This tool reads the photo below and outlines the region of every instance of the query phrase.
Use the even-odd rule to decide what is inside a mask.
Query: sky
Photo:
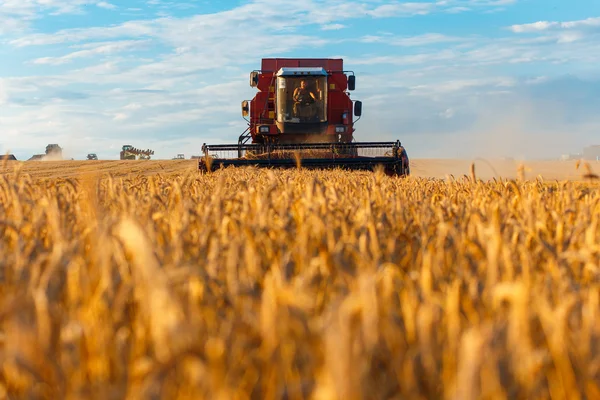
[[[345,68],[356,73],[356,89],[350,97],[363,102],[363,117],[356,123],[356,141],[401,140],[411,158],[474,158],[478,157],[557,158],[564,154],[581,152],[584,146],[600,144],[600,41],[600,2],[596,0],[421,0],[408,1],[358,0],[298,0],[285,2],[272,0],[205,1],[129,0],[118,1],[60,0],[0,0],[0,150],[24,159],[43,152],[48,143],[60,143],[65,156],[83,160],[91,152],[104,159],[118,159],[122,144],[156,151],[153,158],[168,159],[181,152],[187,157],[201,154],[202,143],[235,143],[247,124],[241,115],[240,101],[253,98],[256,89],[249,87],[249,72],[260,67],[262,57],[343,57]]]

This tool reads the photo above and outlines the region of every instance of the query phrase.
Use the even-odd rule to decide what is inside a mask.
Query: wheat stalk
[[[399,179],[375,172],[237,169],[220,170],[211,174],[161,172],[155,175],[128,174],[120,176],[83,175],[74,179],[33,179],[17,167],[0,178],[0,358],[0,395],[10,398],[330,399],[335,398],[599,398],[600,321],[598,317],[600,265],[600,199],[597,178],[581,182],[547,182],[540,180],[478,181],[473,164],[470,177],[460,180]]]

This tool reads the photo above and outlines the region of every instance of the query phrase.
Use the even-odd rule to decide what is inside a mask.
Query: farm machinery
[[[45,154],[36,154],[31,157],[28,161],[49,160],[63,160],[63,155],[62,153],[63,149],[57,144],[48,144],[46,147]]]
[[[289,168],[298,167],[320,169],[337,167],[354,170],[371,170],[380,164],[388,175],[410,175],[409,158],[400,141],[380,142],[357,142],[354,135],[355,125],[362,113],[362,101],[352,101],[349,91],[355,90],[355,76],[353,71],[344,71],[343,59],[310,59],[264,58],[260,69],[250,72],[250,86],[259,90],[253,99],[241,101],[242,116],[248,123],[248,127],[239,137],[237,144],[203,144],[202,149],[203,155],[199,161],[199,170],[206,172],[229,166],[247,166]]]
[[[131,145],[123,145],[120,154],[120,160],[149,160],[152,154],[154,156],[154,151],[149,149],[143,150],[135,148]]]
[[[46,150],[45,152],[47,157],[49,157],[57,159],[62,159],[62,151],[63,149],[57,144],[49,144],[46,146]]]

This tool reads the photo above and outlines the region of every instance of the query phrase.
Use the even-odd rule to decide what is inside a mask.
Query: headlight
[[[346,127],[344,126],[336,126],[335,130],[337,134],[338,133],[344,133],[346,131]]]

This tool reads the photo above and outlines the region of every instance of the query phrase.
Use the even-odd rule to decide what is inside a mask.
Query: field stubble
[[[268,171],[249,168],[208,174],[178,173],[116,177],[93,175],[69,178],[35,179],[17,170],[0,179],[0,355],[0,392],[13,398],[114,399],[118,398],[297,399],[477,398],[582,399],[600,398],[600,256],[599,235],[600,197],[597,183],[525,181],[432,180],[391,178],[379,173]]]

